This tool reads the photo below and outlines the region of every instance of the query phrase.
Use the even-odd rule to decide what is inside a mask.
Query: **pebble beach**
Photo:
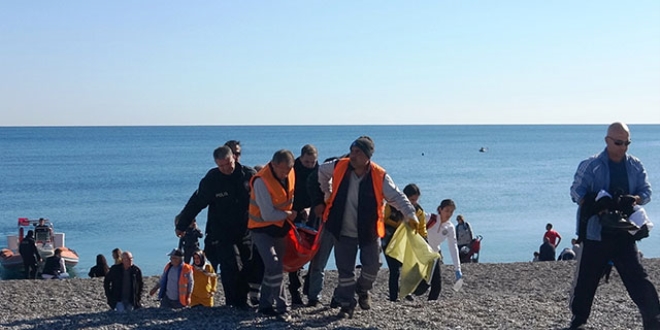
[[[314,307],[293,306],[291,310],[292,321],[286,323],[271,317],[264,317],[253,311],[244,311],[225,307],[221,287],[216,296],[216,307],[210,308],[199,307],[176,310],[159,309],[156,298],[143,294],[143,308],[126,314],[110,311],[105,301],[102,279],[76,278],[64,280],[0,280],[0,329],[150,329],[427,329],[567,329],[571,315],[568,306],[569,292],[575,266],[575,261],[556,262],[531,262],[463,265],[464,285],[458,293],[451,289],[453,281],[453,266],[442,265],[443,288],[439,301],[428,302],[425,296],[418,296],[412,301],[390,302],[387,298],[387,285],[388,269],[382,268],[372,291],[372,307],[369,311],[357,308],[353,319],[340,319],[336,317],[338,310],[329,308],[329,300],[337,279],[336,271],[327,271],[321,306]],[[642,329],[641,318],[637,308],[629,297],[615,269],[608,283],[602,282],[597,292],[587,329]],[[660,283],[660,259],[644,259],[643,264],[656,288]],[[146,291],[156,283],[158,277],[146,277],[145,282]]]

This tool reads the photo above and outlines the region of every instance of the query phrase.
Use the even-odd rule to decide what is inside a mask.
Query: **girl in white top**
[[[450,220],[456,207],[454,201],[450,199],[444,199],[441,203],[437,210],[439,215],[439,223],[436,215],[430,215],[427,228],[428,234],[428,242],[434,251],[440,252],[440,244],[447,240],[450,253],[454,265],[456,280],[459,281],[462,277],[461,267],[458,252],[455,229]],[[436,262],[431,281],[431,289],[429,295],[429,300],[436,300],[441,290],[440,281],[440,262]]]

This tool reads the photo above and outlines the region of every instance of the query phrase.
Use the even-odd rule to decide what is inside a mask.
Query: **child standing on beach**
[[[411,183],[404,187],[403,192],[411,203],[415,208],[415,213],[419,221],[418,230],[419,235],[426,239],[427,237],[425,212],[418,203],[421,193],[419,187],[415,184]],[[396,229],[403,223],[404,215],[399,211],[388,203],[385,207],[384,214],[386,235],[382,240],[382,249],[385,251]],[[399,280],[401,272],[402,263],[394,258],[385,254],[385,258],[389,269],[389,301],[397,301],[399,290]],[[406,296],[406,299],[411,300],[413,296]]]
[[[183,250],[184,254],[184,262],[189,264],[193,255],[196,251],[200,250],[199,239],[203,237],[203,234],[196,224],[196,219],[193,219],[191,223],[184,233],[180,238],[179,245],[179,249]],[[178,221],[176,221],[175,224],[176,225]]]
[[[441,222],[433,222],[429,221],[428,234],[428,242],[434,251],[440,252],[440,244],[446,240],[448,241],[450,253],[454,266],[457,284],[462,278],[461,266],[459,258],[456,237],[455,228],[449,221],[453,214],[456,208],[454,201],[450,199],[446,199],[441,202],[437,209],[437,211]],[[441,284],[440,267],[441,259],[436,261],[431,278],[431,287],[428,300],[437,300],[441,291]]]

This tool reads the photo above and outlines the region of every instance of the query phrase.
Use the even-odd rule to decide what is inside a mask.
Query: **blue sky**
[[[630,123],[660,123],[660,1],[312,1],[61,1],[2,1],[0,9],[0,126],[156,125],[415,124],[556,124],[609,123],[618,119]]]

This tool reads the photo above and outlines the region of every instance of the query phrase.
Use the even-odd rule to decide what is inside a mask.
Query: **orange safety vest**
[[[190,265],[182,262],[181,267],[181,272],[178,281],[178,291],[179,301],[183,306],[187,306],[187,301],[186,297],[188,294],[188,290],[189,278],[192,278],[193,267]],[[165,276],[171,266],[171,263],[167,263],[164,269],[163,276],[161,276],[160,284],[161,288],[161,298],[166,298],[164,294],[167,283],[165,281]]]
[[[256,202],[256,197],[253,185],[255,179],[260,178],[264,182],[269,192],[274,207],[279,210],[286,211],[292,210],[295,184],[295,176],[292,169],[287,176],[287,186],[286,190],[279,180],[272,171],[269,163],[255,175],[251,178],[250,185],[251,188],[248,223],[248,228],[252,229],[274,225],[280,227],[284,226],[285,219],[274,221],[265,221],[262,217],[260,209]]]
[[[386,170],[373,162],[370,162],[370,169],[368,174],[371,175],[375,198],[376,198],[378,218],[376,224],[377,235],[381,238],[385,236],[384,213],[384,206],[383,183],[386,174]],[[334,170],[332,180],[332,192],[330,197],[326,204],[326,206],[323,217],[324,221],[327,221],[334,200],[345,175],[349,169],[350,160],[348,158],[344,158],[337,161]]]

